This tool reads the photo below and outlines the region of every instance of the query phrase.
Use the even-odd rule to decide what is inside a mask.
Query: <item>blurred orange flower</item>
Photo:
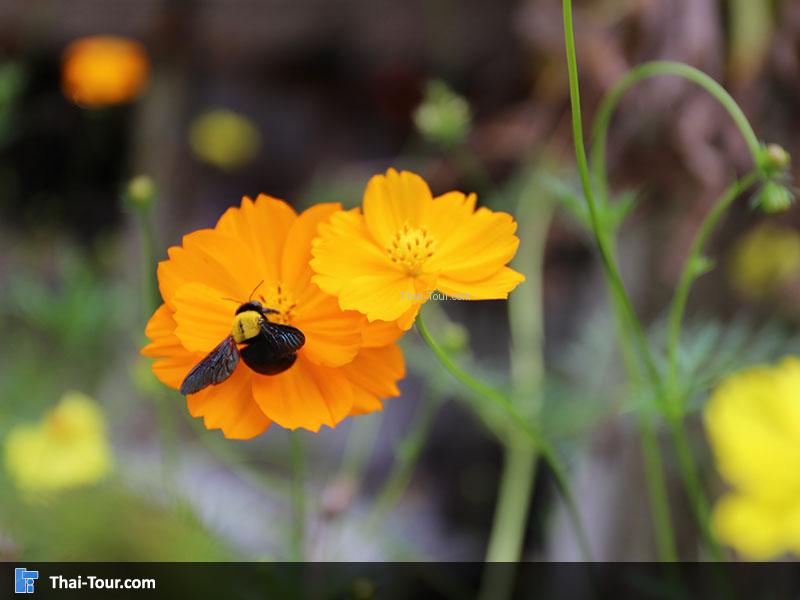
[[[320,238],[314,241],[312,267],[316,273],[313,279],[325,292],[338,296],[341,309],[358,311],[366,315],[370,322],[395,321],[404,330],[411,326],[420,307],[435,290],[462,300],[504,299],[525,277],[506,266],[516,252],[519,242],[515,234],[517,224],[509,214],[483,208],[475,209],[476,196],[454,191],[434,198],[426,182],[414,173],[389,169],[386,174],[373,176],[364,192],[363,207],[334,213],[328,222],[320,226]]]
[[[126,102],[138,96],[148,82],[149,62],[143,44],[125,38],[112,36],[90,36],[73,41],[64,51],[62,69],[62,87],[64,95],[70,100],[79,105],[91,108],[99,108]]]
[[[230,333],[238,301],[243,303],[258,285],[255,298],[278,313],[269,315],[270,320],[300,328],[306,341],[292,367],[277,375],[259,375],[240,362],[229,379],[188,396],[188,406],[193,417],[203,416],[206,427],[221,429],[227,438],[247,439],[264,432],[272,422],[290,429],[301,428],[316,431],[323,425],[333,427],[347,416],[381,410],[383,398],[400,395],[396,383],[404,374],[404,359],[395,342],[400,332],[396,327],[370,326],[359,312],[340,310],[335,298],[324,293],[311,280],[311,245],[319,224],[341,209],[339,204],[318,204],[299,215],[285,202],[261,194],[255,201],[245,197],[240,206],[226,211],[213,229],[200,230],[184,236],[182,245],[168,249],[169,259],[159,264],[158,277],[164,304],[152,315],[145,332],[151,342],[141,353],[154,358],[153,371],[164,384],[177,389],[188,372]]]

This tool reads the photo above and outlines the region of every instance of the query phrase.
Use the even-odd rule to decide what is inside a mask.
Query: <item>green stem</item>
[[[574,141],[577,162],[583,189],[589,209],[590,221],[601,256],[612,297],[618,305],[618,313],[624,316],[626,323],[633,335],[648,378],[653,386],[660,409],[665,413],[670,424],[670,432],[678,455],[681,475],[706,543],[716,558],[723,556],[717,542],[710,532],[707,510],[707,504],[686,439],[682,417],[674,418],[674,412],[669,409],[669,399],[664,388],[664,380],[658,370],[641,326],[626,291],[613,256],[612,247],[607,237],[607,232],[600,222],[589,171],[583,137],[577,66],[571,0],[563,0],[562,3]],[[688,75],[704,82],[704,86],[715,91],[718,96],[722,97],[742,129],[747,132],[745,136],[752,152],[758,153],[758,142],[744,116],[724,90],[712,80],[713,86],[691,71]],[[607,123],[610,118],[610,109],[607,109],[606,123],[599,126],[607,128]],[[597,159],[595,163],[604,165],[604,160]],[[605,140],[605,132],[596,139]],[[615,102],[609,102],[612,108]]]
[[[431,430],[435,417],[441,405],[439,398],[428,392],[424,396],[415,413],[413,422],[408,432],[399,445],[395,455],[395,460],[390,473],[377,496],[369,518],[369,522],[372,528],[383,521],[391,510],[399,501],[409,484],[420,455]]]
[[[299,432],[293,430],[290,434],[290,458],[292,474],[291,496],[292,500],[292,517],[290,543],[291,555],[291,560],[298,562],[304,560],[305,552],[305,532],[306,510],[305,483],[305,465],[303,447]]]
[[[631,303],[617,266],[613,258],[613,252],[605,228],[600,222],[598,208],[593,191],[584,142],[575,44],[571,0],[562,1],[571,108],[573,136],[576,158],[583,192],[587,202],[591,226],[600,255],[612,297],[619,306],[634,337],[638,352],[648,377],[655,387],[660,386],[660,376],[642,328]]]
[[[537,193],[533,176],[521,192],[517,208],[521,245],[515,258],[514,267],[526,276],[526,281],[516,288],[508,303],[512,342],[511,361],[511,376],[514,401],[527,418],[533,418],[538,410],[543,393],[544,363],[542,352],[544,337],[543,330],[542,281],[545,244],[554,206],[550,199]],[[486,562],[514,562],[519,560],[523,546],[530,501],[534,486],[537,461],[537,451],[517,431],[509,431],[494,520],[486,557]],[[483,591],[499,598],[508,597],[510,590],[499,593],[501,583],[490,574],[499,572],[490,568]],[[511,567],[505,570],[513,576]]]
[[[523,417],[511,401],[504,395],[498,391],[486,385],[458,367],[440,345],[433,339],[420,313],[416,319],[415,324],[420,335],[446,370],[456,379],[476,393],[484,397],[503,410],[513,424],[517,426],[520,432],[525,434],[529,441],[548,465],[554,476],[559,490],[572,520],[582,553],[586,560],[591,560],[591,555],[586,534],[565,473],[549,444],[535,427]]]
[[[626,73],[614,86],[604,98],[598,110],[592,129],[591,164],[593,181],[596,186],[597,196],[603,203],[608,197],[608,187],[606,163],[606,153],[608,132],[612,116],[623,95],[631,88],[642,80],[656,76],[669,75],[680,77],[692,82],[703,88],[719,102],[732,118],[742,135],[755,162],[757,162],[760,149],[760,144],[757,137],[745,115],[734,99],[730,95],[717,81],[701,71],[689,65],[668,61],[654,61],[639,65]]]
[[[673,393],[678,376],[678,353],[680,345],[681,329],[686,306],[692,283],[701,273],[699,267],[702,252],[712,232],[722,216],[736,199],[759,180],[761,174],[757,171],[753,171],[731,184],[715,204],[702,223],[698,233],[694,239],[682,271],[669,309],[668,342],[668,355],[669,375]]]
[[[665,562],[677,562],[678,558],[672,526],[666,483],[664,477],[663,462],[655,425],[649,414],[643,411],[639,414],[639,426],[643,458],[645,463],[645,473],[650,503],[650,509],[654,519],[654,532],[659,559]]]

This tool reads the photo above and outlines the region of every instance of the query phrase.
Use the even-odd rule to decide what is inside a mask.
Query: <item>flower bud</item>
[[[773,214],[783,212],[789,209],[794,201],[794,197],[791,191],[785,186],[775,181],[767,181],[761,189],[756,198],[756,204],[764,212],[768,214]]]
[[[782,147],[776,144],[769,144],[761,147],[758,159],[758,165],[768,177],[773,177],[783,172],[789,167],[791,160],[789,153]]]
[[[441,338],[441,343],[444,349],[449,353],[456,353],[461,352],[467,347],[469,340],[469,332],[463,325],[450,322],[443,328]]]
[[[424,100],[415,111],[413,117],[416,128],[424,138],[445,148],[452,148],[464,142],[469,135],[471,123],[471,111],[468,102],[448,87],[443,81],[434,80],[428,83]]]
[[[142,209],[147,209],[154,203],[156,196],[156,186],[154,180],[149,175],[140,175],[131,179],[127,187],[125,197],[127,201],[132,207]]]

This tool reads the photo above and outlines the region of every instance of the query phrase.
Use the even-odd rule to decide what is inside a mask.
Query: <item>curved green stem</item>
[[[613,114],[622,97],[628,90],[641,81],[652,77],[666,75],[677,76],[692,82],[703,88],[718,101],[729,114],[738,128],[746,143],[754,161],[757,163],[760,147],[760,143],[750,123],[737,103],[719,83],[703,72],[689,65],[668,61],[652,61],[634,67],[619,80],[604,98],[599,108],[592,128],[591,167],[592,178],[596,187],[597,195],[601,202],[607,200],[608,186],[606,164],[606,152],[608,131]]]
[[[712,232],[722,216],[736,199],[759,180],[761,174],[757,171],[753,171],[731,184],[715,204],[705,218],[691,246],[688,257],[685,263],[669,309],[668,342],[668,361],[670,382],[674,384],[678,376],[678,355],[683,318],[688,297],[693,281],[702,274],[700,266],[701,254]]]
[[[659,408],[667,417],[673,442],[676,448],[682,478],[705,541],[715,558],[723,558],[724,554],[710,531],[706,500],[697,473],[688,444],[681,415],[672,410],[668,391],[665,387],[664,378],[657,368],[649,346],[620,276],[604,226],[599,221],[597,204],[593,191],[583,138],[579,88],[571,0],[562,1],[575,152],[583,190],[589,208],[590,222],[601,256],[608,284],[619,314],[623,316],[633,335],[647,375],[653,387]],[[721,99],[743,131],[755,158],[759,147],[758,141],[742,112],[721,86],[703,74],[688,67],[681,67],[676,70],[702,85]],[[597,138],[603,141],[598,146],[603,146],[612,108],[619,99],[620,92],[607,103]],[[600,159],[595,155],[595,164],[605,167],[603,151],[598,149]]]
[[[601,258],[612,296],[619,306],[632,333],[641,359],[648,377],[656,388],[660,385],[660,375],[641,326],[634,310],[615,261],[610,243],[605,229],[600,222],[598,208],[593,191],[584,142],[575,44],[571,0],[563,0],[563,14],[571,107],[573,136],[576,158],[583,192],[587,202],[591,227]]]
[[[490,401],[502,410],[519,431],[525,435],[547,464],[554,476],[557,486],[572,520],[581,549],[582,554],[587,561],[592,559],[586,534],[569,484],[564,471],[551,446],[534,426],[521,415],[509,398],[475,378],[457,366],[447,353],[433,338],[424,322],[420,313],[415,322],[419,334],[443,366],[455,379]]]

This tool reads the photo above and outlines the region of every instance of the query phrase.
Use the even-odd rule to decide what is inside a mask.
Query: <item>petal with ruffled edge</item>
[[[416,174],[406,171],[399,172],[390,168],[385,175],[375,175],[369,181],[364,194],[363,203],[366,226],[375,240],[383,248],[388,246],[396,232],[406,224],[415,227],[428,224],[431,210],[432,194],[426,182]]]
[[[498,272],[483,280],[466,282],[453,279],[441,275],[437,281],[437,289],[442,292],[451,296],[465,300],[475,300],[506,299],[511,291],[525,279],[523,275],[507,267],[502,267]]]
[[[441,223],[434,224],[433,234],[439,243],[428,265],[430,269],[439,268],[441,275],[453,280],[468,281],[479,281],[492,276],[512,259],[519,245],[519,240],[515,234],[517,226],[510,214],[499,212],[495,212],[480,207],[476,212],[457,226]]]
[[[218,221],[215,229],[241,240],[251,249],[261,270],[261,276],[268,284],[280,281],[280,266],[285,241],[289,231],[297,216],[293,208],[281,200],[261,194],[254,201],[247,197],[243,198],[241,206],[229,208]]]
[[[396,383],[405,376],[405,364],[402,352],[397,344],[391,344],[378,348],[366,348],[361,351],[353,362],[341,368],[352,384],[354,392],[354,399],[351,414],[356,415],[382,410],[383,406],[382,399],[399,396],[400,392]]]
[[[145,331],[146,336],[152,341],[141,350],[142,355],[156,359],[152,366],[152,370],[158,379],[167,386],[178,389],[186,375],[205,355],[201,352],[191,352],[186,350],[174,332],[175,324],[172,313],[166,304],[162,304],[156,311],[148,322]]]
[[[280,273],[280,281],[297,294],[301,293],[310,282],[313,273],[309,264],[312,258],[311,249],[313,240],[318,237],[318,229],[320,224],[328,220],[332,214],[341,210],[341,205],[337,203],[326,203],[315,205],[303,212],[293,223],[289,229],[283,249]]]
[[[203,417],[205,426],[209,429],[221,429],[225,437],[233,439],[249,439],[262,433],[270,426],[270,420],[266,417],[253,398],[252,383],[255,376],[253,372],[240,364],[231,376],[221,384],[208,387],[186,398],[190,414],[195,417]]]
[[[207,353],[217,346],[224,338],[231,334],[232,325],[236,308],[231,302],[225,300],[219,291],[203,284],[197,283],[189,283],[181,286],[174,295],[174,301],[175,309],[174,318],[176,325],[175,334],[187,350]]]
[[[172,300],[177,289],[183,284],[193,282],[202,283],[219,290],[222,295],[243,303],[253,288],[263,277],[262,270],[249,248],[240,241],[230,236],[208,229],[194,232],[183,237],[183,247],[173,247],[168,250],[169,259],[159,263],[158,270],[159,286],[163,300],[174,309]]]
[[[276,376],[268,376],[254,375],[253,380],[253,391],[255,399],[261,409],[272,421],[285,428],[292,429],[302,428],[316,432],[323,425],[333,427],[348,415],[353,405],[353,390],[351,384],[339,368],[334,368],[317,365],[298,355],[298,360],[290,369]]]

